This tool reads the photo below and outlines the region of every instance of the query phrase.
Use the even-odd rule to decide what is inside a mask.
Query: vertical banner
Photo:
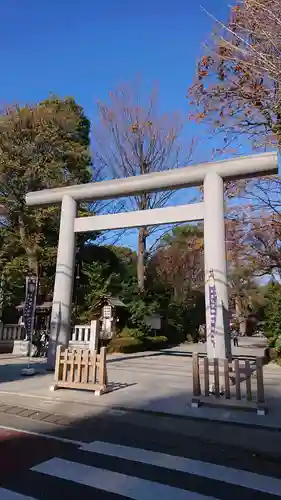
[[[3,311],[4,299],[4,279],[3,275],[1,275],[0,284],[0,323],[1,323]]]
[[[38,284],[38,277],[26,277],[26,291],[24,308],[23,317],[23,321],[25,326],[26,334],[26,340],[31,341],[34,325],[35,311],[37,298]]]
[[[217,307],[217,295],[214,276],[214,271],[210,269],[209,278],[209,304],[210,314],[211,330],[210,328],[211,334],[211,341],[214,348],[215,348],[215,339],[216,329]]]

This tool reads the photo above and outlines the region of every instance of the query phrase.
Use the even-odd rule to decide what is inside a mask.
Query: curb
[[[253,423],[253,424],[229,420],[227,421],[222,419],[216,418],[212,418],[200,416],[195,416],[178,414],[168,413],[163,411],[149,410],[144,409],[140,408],[128,408],[120,406],[114,406],[110,408],[112,409],[127,412],[136,413],[140,413],[148,415],[152,415],[157,417],[172,418],[182,420],[201,421],[211,423],[218,423],[223,425],[230,426],[245,427],[245,428],[269,431],[273,433],[281,433],[281,427],[269,426]]]
[[[69,417],[62,413],[50,413],[41,410],[7,405],[0,401],[0,416],[1,413],[33,421],[50,424],[60,428],[61,435],[50,434],[50,431],[46,431],[35,432],[29,429],[27,431],[23,428],[13,427],[14,430],[25,432],[32,434],[44,436],[58,440],[75,442],[78,441],[73,439],[70,434],[65,434],[68,428],[74,424],[73,431],[75,428],[75,423],[80,420],[79,417]],[[279,464],[281,459],[281,453],[269,450],[264,450],[251,445],[246,447],[239,444],[234,444],[223,441],[214,440],[202,435],[198,436],[193,436],[192,433],[189,437],[198,441],[212,445],[225,447],[226,446],[252,455],[261,460],[265,459],[268,461]],[[153,412],[138,410],[125,411],[129,413],[147,414],[151,416]],[[154,412],[155,416],[166,417],[171,417],[171,415],[163,412]],[[113,411],[124,411],[116,407],[111,410]],[[135,424],[122,422],[127,427]],[[179,416],[181,420],[192,420],[188,418]],[[158,428],[162,433],[167,432],[167,430]],[[177,436],[182,435],[176,431],[174,431]],[[0,428],[5,428],[5,425],[1,425],[0,421]],[[185,439],[189,439],[187,434],[185,435]],[[140,424],[136,423],[137,427]]]
[[[36,411],[42,411],[42,407],[38,408],[35,402],[35,400],[53,401],[55,403],[80,405],[89,408],[95,408],[120,411],[130,413],[142,414],[149,416],[154,416],[160,418],[170,418],[183,421],[191,421],[200,423],[201,422],[205,422],[211,424],[218,424],[229,427],[233,426],[248,429],[273,433],[281,433],[281,426],[277,426],[255,423],[240,422],[236,420],[229,420],[199,415],[191,415],[171,413],[163,411],[145,409],[145,408],[128,407],[120,405],[115,405],[108,407],[108,405],[95,401],[95,404],[81,401],[57,398],[54,399],[50,396],[38,396],[21,393],[8,393],[4,391],[0,391],[0,403],[10,405],[12,404],[5,402],[5,396],[15,396],[15,401],[17,397],[32,399],[35,404],[27,405],[30,409],[35,408]],[[265,417],[259,417],[262,419],[266,419],[266,415]],[[13,406],[17,405],[16,400]]]

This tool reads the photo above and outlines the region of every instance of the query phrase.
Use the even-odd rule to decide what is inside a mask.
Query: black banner
[[[214,271],[210,269],[209,278],[209,302],[210,314],[211,330],[210,328],[211,334],[211,341],[214,348],[215,346],[215,338],[216,328],[217,306],[217,295],[214,276]]]
[[[26,277],[26,292],[24,308],[23,317],[23,321],[25,325],[26,335],[26,340],[30,341],[32,336],[34,324],[35,311],[37,298],[38,282],[38,277]]]
[[[2,274],[0,281],[0,322],[1,324],[3,310],[4,296],[4,279]]]

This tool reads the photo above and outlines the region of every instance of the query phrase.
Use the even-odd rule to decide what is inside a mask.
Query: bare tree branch
[[[141,99],[139,81],[129,85],[124,85],[111,92],[108,101],[103,103],[98,102],[99,120],[94,129],[95,150],[94,163],[101,165],[108,178],[117,178],[141,175],[152,172],[158,172],[179,167],[183,158],[184,150],[180,142],[180,137],[183,127],[181,119],[177,114],[162,114],[159,110],[156,86],[147,99]],[[122,206],[122,210],[146,210],[164,206],[171,196],[172,192],[144,193],[129,198]],[[143,227],[139,229],[138,244],[138,281],[140,290],[144,290],[145,276],[145,260],[147,239],[153,228]],[[196,142],[193,138],[187,155],[190,161]],[[115,206],[118,212],[121,207]]]

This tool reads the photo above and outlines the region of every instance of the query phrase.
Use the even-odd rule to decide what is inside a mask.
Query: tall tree
[[[280,61],[281,47],[281,0],[236,0],[230,11],[228,22],[224,24],[215,18],[215,29],[212,37],[205,46],[205,53],[199,61],[195,81],[189,91],[189,98],[194,110],[190,117],[203,124],[207,124],[216,138],[216,151],[220,153],[229,147],[241,145],[245,139],[250,140],[253,148],[257,150],[275,147],[281,148],[281,91],[280,87],[281,75]],[[248,244],[255,262],[261,264],[261,273],[276,268],[279,250],[276,236],[280,233],[281,213],[281,183],[279,178],[269,178],[235,182],[227,186],[228,194],[243,197],[245,203],[248,207],[248,218],[242,222],[248,226]],[[223,141],[221,145],[217,138],[222,135]]]
[[[3,109],[0,118],[0,203],[5,209],[7,216],[1,219],[0,236],[0,264],[6,277],[19,273],[23,277],[26,271],[38,275],[43,262],[45,269],[54,265],[55,261],[59,219],[59,208],[55,207],[34,210],[26,207],[25,196],[27,192],[37,190],[88,181],[92,178],[89,138],[90,124],[81,107],[71,98],[62,99],[53,96],[36,105],[14,106]]]
[[[252,267],[255,271],[255,275],[260,276],[270,276],[280,279],[281,275],[281,216],[274,214],[265,214],[258,219],[254,219],[251,225],[251,230],[248,234],[245,243],[247,246],[245,252],[248,256],[248,260],[252,263]]]
[[[168,234],[164,236],[151,259],[150,268],[153,276],[167,287],[171,289],[171,297],[176,302],[183,302],[193,289],[201,289],[204,281],[203,237],[203,232],[201,226],[184,225],[176,227]]]
[[[173,228],[170,233],[164,236],[149,260],[148,269],[148,286],[151,293],[159,303],[159,310],[163,317],[165,335],[174,342],[198,338],[198,331],[199,325],[205,323],[204,289],[203,231],[201,225],[191,225],[187,224]]]
[[[217,20],[215,32],[211,41],[207,46],[206,53],[199,61],[196,80],[189,93],[192,103],[197,107],[193,116],[200,121],[205,120],[212,123],[213,129],[217,132],[223,131],[227,143],[232,141],[236,136],[242,134],[252,138],[256,147],[280,144],[281,132],[280,58],[281,48],[281,0],[236,0],[235,4],[231,9],[228,23],[224,24]]]
[[[138,84],[122,86],[111,92],[108,101],[98,104],[99,122],[94,130],[95,144],[95,162],[107,171],[107,176],[115,178],[135,176],[179,167],[181,149],[179,139],[182,127],[179,117],[175,114],[163,114],[158,110],[157,93],[155,87],[147,99],[141,99]],[[144,193],[130,198],[130,206],[134,209],[140,210],[151,209],[163,206],[167,201],[171,193]],[[147,240],[152,228],[140,227],[138,235],[138,258],[137,267],[138,285],[141,292],[145,290],[145,261],[147,246]]]
[[[226,221],[226,239],[228,274],[228,278],[230,305],[231,310],[239,326],[241,334],[245,334],[246,328],[246,321],[250,313],[256,310],[260,305],[262,294],[258,282],[258,278],[266,273],[259,250],[259,246],[257,242],[258,234],[257,222],[255,218],[251,218],[245,209],[241,211],[241,207],[234,206],[228,209]],[[262,223],[266,223],[264,219],[259,219],[260,227]]]
[[[136,282],[136,275],[135,271],[136,255],[131,249],[120,246],[107,246],[97,245],[91,242],[80,251],[81,267],[79,275],[79,285],[77,282],[75,297],[74,315],[79,321],[83,321],[91,319],[92,309],[103,295],[110,295],[120,297],[127,303],[132,300],[132,289]]]
[[[280,147],[281,135],[281,101],[280,78],[281,28],[281,0],[236,0],[230,11],[228,22],[224,25],[220,20],[215,20],[215,29],[212,37],[205,47],[205,53],[198,62],[196,77],[188,95],[193,109],[190,117],[201,123],[211,125],[211,130],[217,137],[223,134],[223,144],[216,149],[220,151],[231,145],[241,145],[244,139],[251,140],[253,147],[259,149]],[[256,201],[264,207],[277,209],[280,214],[281,198],[280,200],[281,187],[278,179],[267,181],[261,180],[254,184]],[[253,183],[247,184],[249,197],[253,197]],[[246,183],[242,183],[243,189]]]

